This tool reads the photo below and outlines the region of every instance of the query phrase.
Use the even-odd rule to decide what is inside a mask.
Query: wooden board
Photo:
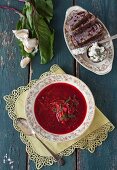
[[[54,56],[53,60],[49,63],[45,65],[40,65],[39,62],[39,58],[37,57],[33,60],[32,65],[33,72],[32,79],[38,78],[43,72],[48,71],[50,67],[54,64],[58,64],[64,69],[66,73],[74,75],[74,60],[70,53],[69,52],[66,46],[63,35],[63,24],[66,10],[73,4],[72,0],[67,1],[63,1],[57,0],[55,1],[54,2],[54,17],[52,23],[53,27],[55,30],[55,43],[54,52]],[[48,167],[44,167],[43,169],[48,170],[62,169],[63,170],[71,170],[76,169],[76,153],[74,153],[74,154],[70,156],[65,158],[66,164],[62,167],[58,167],[58,165],[56,164],[52,166]],[[30,162],[29,169],[31,170],[35,169],[35,166],[33,162],[31,160]]]
[[[64,69],[66,73],[79,76],[90,88],[94,95],[97,105],[114,124],[116,127],[117,123],[117,109],[116,105],[117,101],[117,80],[116,76],[117,68],[117,41],[114,42],[115,48],[115,57],[113,66],[113,70],[108,74],[104,76],[99,76],[92,73],[81,66],[77,63],[75,64],[74,60],[67,48],[63,36],[63,24],[65,13],[68,7],[69,7],[75,3],[90,11],[99,17],[104,23],[107,27],[111,34],[117,33],[117,18],[116,20],[117,12],[117,5],[116,0],[89,0],[91,1],[83,0],[68,0],[70,1],[54,0],[54,18],[52,23],[55,30],[55,52],[54,58],[49,64],[45,65],[39,65],[39,56],[36,56],[32,63],[32,67],[33,71],[32,79],[36,79],[44,72],[49,70],[50,66],[54,64],[58,64]],[[18,133],[14,129],[6,111],[5,110],[5,103],[3,100],[3,96],[10,93],[14,89],[22,85],[26,85],[29,80],[29,68],[23,69],[20,68],[19,63],[21,58],[18,46],[14,37],[13,39],[12,29],[15,29],[16,22],[18,18],[18,16],[12,12],[0,9],[0,75],[0,140],[0,170],[8,170],[12,169],[12,164],[9,163],[8,158],[14,161],[13,166],[13,170],[36,170],[35,165],[33,161],[29,161],[25,151],[25,145],[20,141]],[[102,146],[98,147],[93,155],[87,151],[83,150],[79,150],[70,156],[65,158],[66,163],[64,167],[59,167],[55,164],[49,167],[45,167],[42,169],[49,170],[117,170],[117,130],[115,129],[109,136],[108,140],[105,141]],[[21,2],[14,1],[10,0],[0,1],[0,5],[9,5],[16,8],[21,9],[22,7]],[[7,159],[4,158],[7,153]]]
[[[16,22],[18,18],[17,14],[15,14],[11,11],[5,10],[0,9],[0,170],[8,170],[12,169],[17,170],[22,170],[26,169],[26,157],[25,146],[21,141],[19,137],[19,135],[13,127],[11,119],[8,116],[7,111],[5,111],[5,103],[3,100],[3,96],[7,94],[11,93],[12,90],[17,88],[22,85],[26,85],[28,81],[28,69],[21,69],[19,65],[20,60],[21,58],[19,50],[18,45],[16,45],[16,40],[13,36],[12,29],[15,29]],[[15,2],[11,0],[9,1],[0,1],[0,5],[8,5],[13,6],[17,8],[20,8],[16,0]],[[11,162],[14,161],[13,163]]]
[[[86,70],[86,69],[81,66],[80,67],[80,79],[82,79],[90,88],[95,98],[96,104],[114,124],[116,127],[117,125],[117,42],[115,39],[114,43],[115,47],[115,57],[112,71],[108,74],[104,76],[99,76]],[[81,151],[81,150],[77,152],[77,169],[84,170],[113,170],[111,169],[116,170],[117,168],[117,130],[115,129],[109,136],[107,140],[103,143],[103,145],[97,148],[95,152],[95,153],[92,154],[87,151]],[[77,0],[77,4],[90,11],[100,18],[104,23],[108,29],[111,34],[112,35],[117,33],[117,5],[116,0],[111,1],[109,0],[104,0],[106,1],[100,0],[89,0],[91,1],[83,0]]]

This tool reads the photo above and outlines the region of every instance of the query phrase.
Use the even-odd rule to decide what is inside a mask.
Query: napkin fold
[[[13,120],[13,124],[16,130],[20,131],[20,137],[22,141],[26,144],[26,149],[30,157],[36,164],[37,169],[39,169],[43,166],[48,165],[52,165],[55,160],[47,150],[37,138],[31,136],[27,136],[23,134],[20,129],[16,126],[16,119],[22,117],[22,118],[26,118],[25,109],[25,103],[28,92],[28,91],[36,82],[36,80],[32,80],[27,86],[20,87],[16,90],[13,91],[12,94],[5,96],[4,98],[6,102],[6,108],[8,111],[9,115]],[[47,146],[57,154],[61,155],[68,156],[74,152],[75,148],[86,149],[90,151],[92,153],[94,152],[96,147],[101,145],[103,141],[107,138],[108,134],[108,132],[112,131],[114,129],[114,125],[108,120],[100,110],[99,110],[96,106],[94,119],[92,123],[86,132],[79,137],[74,140],[69,141],[65,142],[53,142],[43,139],[41,139]],[[50,71],[45,73],[40,76],[40,79],[51,74],[65,74],[65,72],[57,65],[53,65],[50,69]]]

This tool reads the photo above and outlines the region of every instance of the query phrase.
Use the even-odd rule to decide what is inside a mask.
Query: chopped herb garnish
[[[64,110],[63,109],[62,104],[60,104],[60,111]]]
[[[58,121],[66,121],[68,120],[76,117],[74,113],[76,112],[77,108],[77,107],[79,103],[78,98],[77,100],[76,95],[74,95],[71,99],[70,95],[66,100],[62,100],[54,103],[54,108],[52,108],[52,110],[55,114],[56,112],[56,114]]]
[[[73,114],[68,114],[68,118],[74,118],[77,117]]]
[[[57,108],[56,107],[51,110],[56,113],[57,112]]]
[[[70,97],[64,102],[67,103],[71,100],[71,97]]]
[[[78,101],[73,103],[75,105],[73,106],[78,106],[79,102]]]
[[[61,116],[61,120],[67,120],[77,117],[73,114],[69,114],[65,113]]]

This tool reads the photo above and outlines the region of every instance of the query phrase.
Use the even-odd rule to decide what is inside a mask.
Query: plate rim
[[[56,142],[59,142],[73,140],[78,137],[80,136],[88,129],[92,122],[94,118],[95,112],[95,101],[92,93],[88,86],[81,80],[78,78],[68,74],[52,74],[50,75],[45,77],[39,80],[38,79],[34,86],[30,89],[27,95],[26,101],[25,104],[25,110],[28,123],[31,129],[33,129],[33,130],[36,134],[37,135],[41,138]],[[87,122],[84,122],[85,119],[87,120],[85,116],[85,118],[80,126],[76,129],[73,131],[69,133],[61,135],[55,134],[52,133],[47,131],[41,127],[42,128],[40,132],[40,134],[37,128],[39,128],[39,124],[36,119],[35,117],[34,110],[35,109],[31,110],[30,110],[32,113],[31,117],[29,116],[29,110],[27,110],[28,103],[26,102],[29,102],[30,104],[29,100],[28,100],[30,96],[32,93],[32,92],[39,83],[42,82],[42,83],[46,80],[50,79],[50,77],[54,79],[55,77],[59,77],[61,78],[62,76],[62,81],[59,82],[63,82],[63,78],[72,78],[74,81],[81,82],[79,83],[83,85],[86,90],[87,90],[90,95],[89,95],[91,98],[92,104],[91,102],[92,108],[92,113],[91,117],[92,115],[90,122],[87,123],[86,127],[83,126],[83,127],[84,128],[86,129],[81,132],[77,134],[76,135],[76,130],[81,128],[78,128],[82,126],[81,125]],[[72,137],[68,137],[71,135],[69,134],[73,134],[76,136]],[[33,105],[32,107],[34,108],[34,100],[35,101],[33,98],[33,103],[31,103]],[[34,119],[36,120],[32,120],[31,120],[32,117]],[[37,124],[35,124],[35,121],[36,121]],[[89,106],[87,103],[87,107]],[[47,87],[49,85],[48,83]],[[45,85],[44,89],[46,87]],[[85,115],[88,116],[88,114]],[[47,132],[46,133],[46,134],[43,133]],[[70,84],[72,83],[67,83]],[[74,86],[76,87],[75,84]],[[79,89],[78,86],[77,88]],[[83,95],[85,98],[84,94]],[[52,84],[51,82],[50,84]],[[36,125],[38,124],[38,126]],[[36,97],[35,98],[36,100]],[[85,99],[86,101],[86,98]],[[88,108],[87,109],[88,111]]]

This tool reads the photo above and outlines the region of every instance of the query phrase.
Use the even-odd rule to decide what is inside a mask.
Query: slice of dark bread
[[[101,37],[102,38],[104,28],[103,27],[98,20],[94,15],[86,11],[82,11],[78,13],[77,11],[73,11],[69,16],[67,21],[66,22],[65,28],[69,35],[70,35],[71,39],[72,42],[75,47],[80,47],[84,46],[89,43],[97,40]]]
[[[76,13],[72,13],[72,15],[67,22],[67,26],[69,27],[68,30],[71,31],[75,30],[78,26],[87,21],[87,20],[91,14],[86,11],[81,11],[83,12]]]
[[[88,28],[95,24],[96,20],[96,17],[94,15],[90,15],[86,22],[82,23],[81,22],[81,26],[80,24],[74,31],[73,30],[71,34],[74,34],[74,32],[78,34],[78,33],[82,33],[84,31]]]
[[[88,43],[93,40],[95,40],[99,38],[99,36],[101,36],[103,32],[103,28],[101,24],[97,22],[98,23],[96,23],[90,27],[89,26],[86,30],[79,34],[76,32],[75,31],[73,35],[71,35],[71,39],[73,43],[76,47],[80,47]]]

